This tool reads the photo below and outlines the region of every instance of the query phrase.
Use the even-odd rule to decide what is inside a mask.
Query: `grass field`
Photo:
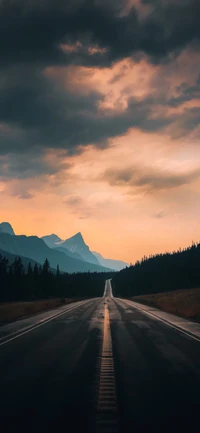
[[[48,310],[53,309],[57,307],[77,301],[82,300],[78,298],[74,299],[74,298],[65,299],[55,298],[57,299],[41,300],[29,302],[16,302],[4,303],[0,304],[0,325],[14,321],[18,319],[39,313]]]
[[[167,312],[172,313],[177,315],[200,323],[200,288],[194,289],[176,290],[176,291],[160,293],[148,295],[138,296],[131,298],[132,300],[151,306],[155,307]]]

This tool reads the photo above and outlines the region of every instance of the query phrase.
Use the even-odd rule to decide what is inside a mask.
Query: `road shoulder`
[[[159,320],[171,326],[185,334],[200,341],[200,324],[179,317],[173,314],[164,312],[159,310],[154,307],[152,307],[139,303],[132,301],[119,298],[115,298],[134,308],[151,316],[157,320]]]

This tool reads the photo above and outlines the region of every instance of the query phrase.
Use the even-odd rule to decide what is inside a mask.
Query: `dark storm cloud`
[[[89,96],[65,91],[52,81],[47,79],[39,70],[32,70],[29,66],[23,69],[16,67],[6,71],[5,76],[0,73],[0,122],[11,127],[1,131],[1,152],[23,152],[35,148],[37,152],[38,147],[45,148],[66,148],[70,153],[77,152],[78,145],[85,145],[89,143],[96,143],[100,146],[106,146],[107,139],[124,133],[129,127],[136,126],[146,131],[156,131],[169,124],[173,120],[169,118],[165,119],[158,116],[154,119],[151,118],[152,105],[154,101],[150,98],[140,102],[131,97],[127,109],[122,113],[112,113],[107,116],[103,113],[98,112],[97,103],[103,99],[103,95],[97,92],[90,92]]]
[[[35,1],[19,0],[14,1],[8,0],[3,0],[0,5],[0,46],[2,63],[25,62],[41,63],[41,65],[74,63],[104,65],[128,56],[140,51],[150,56],[154,61],[158,61],[169,54],[181,49],[191,42],[200,41],[200,5],[199,0],[193,0],[184,3],[170,2],[149,2],[152,6],[151,12],[142,19],[138,17],[138,12],[133,6],[127,15],[118,14],[124,7],[124,2],[117,2],[117,8],[113,7],[113,2],[99,2],[94,0],[48,1],[39,2]],[[58,46],[62,43],[79,40],[85,45],[93,43],[108,49],[104,54],[91,55],[85,50],[80,48],[80,53],[63,53]]]
[[[19,176],[25,176],[34,172],[51,174],[52,167],[48,168],[48,163],[43,161],[42,156],[45,148],[63,149],[70,154],[79,152],[79,147],[92,143],[100,147],[108,146],[108,139],[123,134],[131,127],[136,127],[146,132],[153,132],[158,131],[171,124],[181,117],[183,120],[181,128],[178,132],[179,136],[184,135],[192,129],[197,128],[199,121],[199,109],[188,109],[181,115],[165,117],[161,114],[154,115],[156,104],[173,106],[174,102],[153,97],[138,101],[132,97],[129,98],[127,108],[122,112],[99,112],[98,103],[103,100],[104,96],[96,91],[91,92],[87,95],[67,92],[53,81],[48,79],[38,70],[33,70],[28,66],[21,69],[19,66],[6,70],[5,74],[0,73],[0,124],[5,125],[0,130],[1,154],[16,153],[26,155],[25,160],[20,156],[17,167],[17,162],[9,164],[10,174],[14,174],[19,170]],[[186,96],[180,95],[179,101],[185,100]],[[19,169],[23,162],[25,169]],[[28,160],[30,169],[25,166]],[[57,166],[58,172],[61,166]]]
[[[110,185],[115,186],[127,186],[131,188],[141,188],[149,192],[153,191],[166,190],[179,187],[183,185],[188,184],[200,177],[200,169],[196,169],[190,172],[177,174],[178,173],[169,172],[155,168],[132,166],[121,169],[111,170],[109,169],[105,171],[101,178],[107,181]]]
[[[0,90],[1,94],[0,103],[0,122],[11,127],[0,130],[1,137],[1,151],[21,151],[40,146],[45,147],[69,148],[75,145],[88,143],[89,139],[90,116],[96,111],[96,103],[102,97],[94,93],[88,98],[66,92],[46,79],[39,70],[33,70],[29,67],[23,68],[16,67],[6,71],[5,78],[0,72]],[[89,118],[82,115],[83,109],[90,114]],[[91,127],[91,138],[95,139],[94,134]]]
[[[151,132],[159,130],[176,120],[176,116],[164,118],[160,115],[152,116],[156,100],[151,97],[140,102],[130,97],[127,109],[120,113],[99,113],[98,104],[105,97],[96,90],[84,95],[64,90],[59,84],[44,75],[44,69],[50,66],[66,66],[70,64],[102,67],[109,66],[114,62],[127,57],[146,54],[151,62],[163,62],[183,49],[190,43],[198,43],[200,36],[200,5],[199,0],[181,2],[166,2],[165,7],[160,1],[149,1],[151,12],[141,18],[134,7],[127,13],[123,13],[127,5],[127,1],[57,0],[0,0],[0,48],[1,56],[0,79],[0,154],[8,154],[9,163],[5,166],[0,160],[0,177],[17,176],[24,178],[42,173],[50,174],[54,171],[62,169],[58,163],[54,167],[42,158],[46,148],[64,149],[70,153],[79,152],[79,147],[92,143],[102,147],[108,145],[108,139],[123,134],[131,127],[137,127],[144,131]],[[183,129],[184,133],[197,126],[199,112],[189,111],[184,113],[185,119]],[[171,106],[181,103],[181,98],[185,100],[195,92],[183,88],[178,100],[163,100],[158,102]],[[74,44],[79,41],[77,49],[65,51],[61,46]],[[14,154],[26,154],[25,160],[19,155],[14,162]]]
[[[0,157],[0,179],[5,180],[10,177],[23,180],[29,178],[36,178],[45,175],[53,176],[59,173],[66,172],[72,166],[64,161],[64,153],[58,154],[50,159],[40,148],[34,148],[36,149],[27,152],[16,155],[16,153],[9,153]]]

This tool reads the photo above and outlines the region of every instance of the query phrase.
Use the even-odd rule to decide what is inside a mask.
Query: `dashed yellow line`
[[[101,359],[100,371],[100,375],[98,395],[97,411],[96,428],[96,433],[118,433],[117,405],[114,366],[112,346],[112,340],[111,335],[109,313],[108,306],[106,303],[104,311],[104,328],[103,343]]]

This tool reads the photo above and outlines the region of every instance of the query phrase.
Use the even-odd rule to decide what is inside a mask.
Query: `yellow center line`
[[[97,411],[96,428],[96,433],[116,433],[119,431],[118,428],[117,405],[115,380],[113,356],[112,343],[108,305],[106,303],[104,310],[104,321],[103,342],[101,360],[100,371],[100,375],[98,395]]]

